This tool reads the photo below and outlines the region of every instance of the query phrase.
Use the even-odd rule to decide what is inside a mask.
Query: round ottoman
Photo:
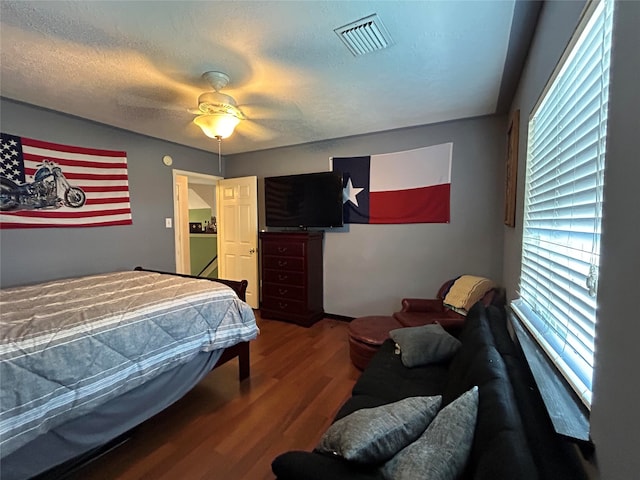
[[[389,332],[394,329],[403,327],[402,325],[391,316],[366,316],[357,318],[351,321],[348,327],[350,356],[352,362],[358,369],[363,370],[367,365],[382,343],[389,338]]]

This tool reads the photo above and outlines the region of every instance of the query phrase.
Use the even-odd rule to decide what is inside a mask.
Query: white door
[[[253,308],[259,308],[258,267],[258,255],[257,251],[258,239],[257,204],[257,176],[218,180],[217,190],[218,244],[218,253],[219,277],[234,280],[241,280],[245,279],[249,282],[246,295],[247,303]]]
[[[174,206],[174,222],[176,262],[176,273],[191,274],[189,240],[189,216],[188,193],[188,177],[181,175],[175,175]]]

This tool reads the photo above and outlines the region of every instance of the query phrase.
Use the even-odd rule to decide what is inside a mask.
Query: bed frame
[[[233,359],[238,357],[239,365],[239,380],[242,381],[250,376],[250,353],[249,342],[242,342],[226,349],[213,368],[215,369]],[[169,272],[151,269],[147,269],[141,266],[137,266],[134,270],[165,274],[211,281],[221,283],[226,285],[233,289],[241,300],[246,301],[246,291],[248,284],[247,280],[236,281],[216,278],[200,277],[192,275]]]

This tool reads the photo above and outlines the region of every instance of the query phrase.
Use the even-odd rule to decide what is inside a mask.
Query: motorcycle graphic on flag
[[[0,176],[0,211],[9,211],[59,208],[63,206],[74,208],[81,208],[86,203],[86,194],[81,188],[71,185],[58,165],[50,160],[45,160],[38,167],[33,177],[33,181],[20,184],[4,176]]]

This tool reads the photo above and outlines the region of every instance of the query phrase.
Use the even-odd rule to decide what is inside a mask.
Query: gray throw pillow
[[[373,408],[360,409],[338,420],[329,427],[323,436],[316,450],[321,452],[335,454],[348,460],[360,463],[380,463],[389,459],[420,436],[439,411],[441,404],[441,395],[430,397],[409,397],[399,401]]]
[[[478,388],[474,387],[441,410],[436,417],[419,438],[398,453],[381,468],[385,480],[414,480],[420,478],[432,480],[455,480],[462,474],[471,451],[477,416],[478,404]]]
[[[396,344],[400,352],[403,365],[408,368],[446,361],[453,357],[462,344],[459,340],[450,334],[439,324],[430,324],[428,325],[395,329],[390,331],[390,336]]]

